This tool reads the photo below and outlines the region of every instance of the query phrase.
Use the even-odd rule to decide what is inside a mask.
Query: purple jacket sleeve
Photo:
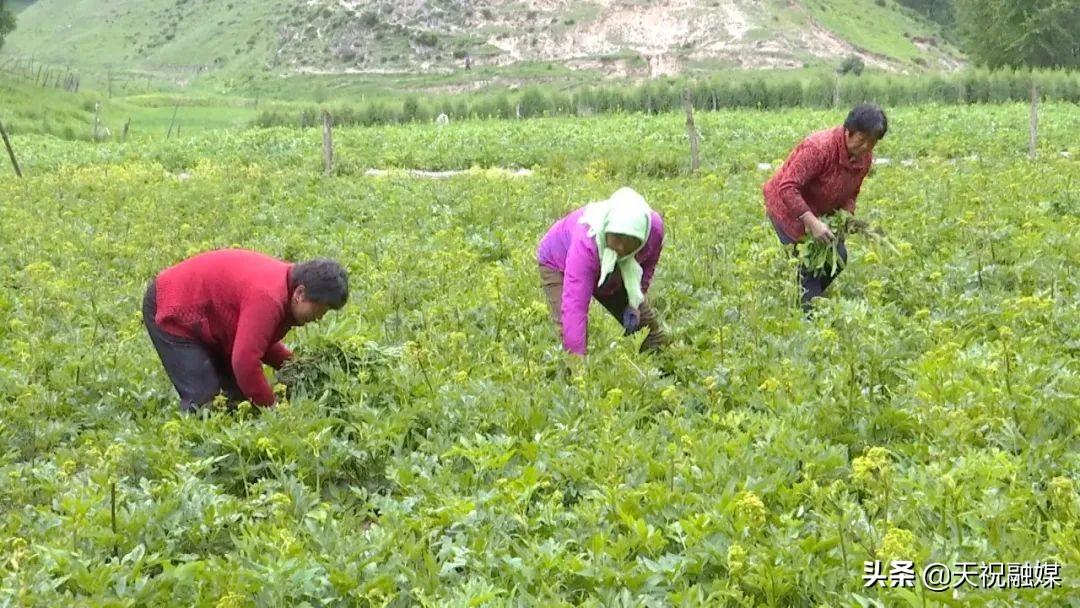
[[[642,281],[642,292],[647,293],[660,257],[665,233],[663,221],[659,214],[654,212],[652,218],[652,225],[648,241],[648,255],[645,259],[641,260],[641,264],[643,272]]]
[[[561,317],[563,333],[563,345],[567,350],[579,355],[586,355],[588,315],[588,309],[599,275],[599,257],[594,244],[583,231],[573,235],[566,257],[561,307]]]

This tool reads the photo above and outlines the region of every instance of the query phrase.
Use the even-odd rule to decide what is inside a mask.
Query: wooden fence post
[[[330,113],[324,109],[323,114],[323,149],[324,171],[325,175],[331,175],[333,171],[333,152],[332,129],[332,121]]]
[[[693,113],[693,107],[690,89],[684,90],[683,100],[684,108],[686,115],[686,125],[690,147],[690,170],[691,174],[695,173],[698,169],[700,165],[699,149],[700,137],[695,125]]]
[[[93,123],[93,127],[92,138],[96,143],[99,139],[100,111],[100,102],[96,102],[95,105]]]
[[[16,159],[16,157],[11,144],[7,133],[1,122],[0,124],[0,134],[1,135],[6,148],[13,167],[16,174],[19,178],[23,177],[22,173]]]
[[[1038,123],[1039,96],[1038,91],[1038,86],[1033,76],[1031,91],[1031,103],[1030,114],[1029,137],[1029,157],[1035,160],[1037,153]]]
[[[166,138],[167,139],[171,136],[173,128],[174,127],[179,105],[179,101],[175,101],[174,110],[170,124],[169,129],[167,133]]]

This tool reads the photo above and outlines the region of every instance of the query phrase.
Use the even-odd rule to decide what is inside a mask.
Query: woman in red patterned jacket
[[[855,106],[841,126],[812,134],[797,145],[781,168],[764,186],[765,208],[781,242],[786,245],[798,242],[809,232],[818,242],[829,243],[837,238],[820,218],[842,209],[854,214],[861,185],[872,164],[874,146],[888,131],[887,117],[878,106],[871,104]],[[809,312],[812,300],[821,295],[837,274],[813,274],[804,268],[801,272],[803,310]],[[838,244],[838,251],[845,263],[848,256],[843,241]]]
[[[194,411],[222,392],[232,402],[246,399],[259,406],[269,407],[275,404],[275,397],[263,371],[263,363],[278,369],[292,354],[281,341],[290,329],[319,319],[329,310],[342,308],[348,299],[348,282],[346,272],[338,262],[322,258],[293,265],[253,251],[224,249],[200,254],[164,270],[151,282],[143,300],[143,319],[154,346],[181,399],[180,408],[186,412]]]

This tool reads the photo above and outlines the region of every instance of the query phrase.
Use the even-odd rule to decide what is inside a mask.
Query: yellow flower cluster
[[[270,438],[266,437],[261,437],[257,440],[256,445],[258,449],[264,452],[271,457],[276,453],[276,449],[273,442]]]
[[[891,471],[891,460],[888,451],[881,447],[874,447],[869,449],[865,456],[855,458],[852,463],[853,477],[856,482],[863,485],[869,485],[876,481],[887,477]]]
[[[736,508],[738,512],[752,527],[759,528],[765,525],[767,512],[764,504],[760,497],[755,493],[751,491],[747,491],[740,494],[736,501]]]
[[[879,558],[886,561],[914,560],[917,556],[915,535],[911,532],[900,528],[891,527],[886,533],[877,552]]]
[[[736,574],[744,570],[746,565],[746,561],[748,556],[746,549],[737,543],[730,545],[727,554],[727,562],[728,568],[731,574]]]

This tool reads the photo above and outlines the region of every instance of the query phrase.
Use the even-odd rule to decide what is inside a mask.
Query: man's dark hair
[[[326,305],[330,308],[336,310],[342,308],[348,300],[349,290],[347,273],[337,261],[321,258],[295,264],[290,270],[288,279],[290,294],[299,286],[305,287],[305,298]]]
[[[860,132],[871,136],[878,140],[884,138],[888,128],[888,122],[885,113],[876,104],[860,104],[852,109],[845,121],[843,127],[850,132]]]

